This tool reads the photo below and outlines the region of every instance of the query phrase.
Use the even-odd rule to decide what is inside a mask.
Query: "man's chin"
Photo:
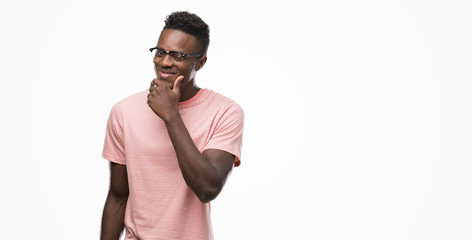
[[[161,86],[163,85],[168,87],[172,89],[175,81],[177,79],[173,77],[171,78],[164,78],[158,77],[157,82],[158,85]]]

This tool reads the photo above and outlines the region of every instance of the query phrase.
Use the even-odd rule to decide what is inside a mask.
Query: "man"
[[[196,72],[206,64],[209,41],[209,29],[207,24],[196,15],[186,12],[175,12],[167,17],[156,47],[152,48],[154,65],[157,76],[150,84],[149,90],[135,94],[117,103],[110,112],[102,157],[110,161],[111,183],[103,213],[101,239],[118,239],[123,229],[126,228],[126,239],[213,239],[211,226],[209,202],[219,194],[233,166],[239,166],[243,125],[243,111],[235,102],[211,90],[198,88],[195,81]]]

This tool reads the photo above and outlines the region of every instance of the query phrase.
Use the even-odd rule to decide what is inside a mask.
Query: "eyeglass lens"
[[[162,58],[166,56],[164,55],[168,54],[164,51],[159,49],[154,49],[153,48],[152,53],[153,58],[157,58],[155,57]],[[169,54],[171,58],[177,61],[181,61],[185,58],[184,57],[181,53],[172,51],[168,53]]]

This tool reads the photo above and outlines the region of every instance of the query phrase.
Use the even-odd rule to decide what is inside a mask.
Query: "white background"
[[[155,45],[166,16],[175,10],[188,10],[198,14],[211,26],[211,41],[207,65],[197,74],[197,83],[234,99],[245,109],[246,118],[242,164],[234,170],[222,193],[212,204],[213,226],[216,237],[221,240],[262,239],[472,239],[472,153],[472,93],[472,6],[470,1],[296,1],[58,1],[17,0],[0,2],[0,138],[1,142],[0,205],[0,230],[2,239],[98,239],[101,214],[108,187],[108,163],[100,157],[110,106],[127,96],[145,89],[154,75],[148,48]]]

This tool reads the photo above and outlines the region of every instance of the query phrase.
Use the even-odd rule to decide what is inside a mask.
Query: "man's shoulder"
[[[134,103],[138,102],[141,103],[143,99],[145,99],[147,98],[148,90],[143,90],[130,95],[127,97],[126,97],[117,103]]]
[[[138,92],[128,96],[117,102],[116,102],[112,108],[112,111],[119,111],[121,112],[127,109],[128,110],[137,109],[141,105],[145,105],[148,91],[147,90],[143,90],[143,91]]]
[[[208,92],[207,95],[208,95],[207,100],[210,104],[215,104],[213,105],[218,106],[224,108],[232,108],[237,109],[242,111],[242,109],[238,103],[234,100],[233,99],[222,94],[214,91],[212,90],[206,89],[204,90]]]

